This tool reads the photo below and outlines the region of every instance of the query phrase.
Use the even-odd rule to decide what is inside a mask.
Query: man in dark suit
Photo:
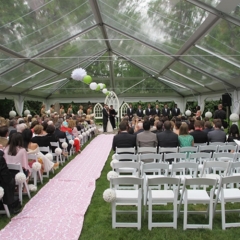
[[[68,149],[67,147],[68,152],[70,152],[71,146],[69,143],[69,141],[67,137],[65,132],[63,132],[60,130],[61,124],[62,123],[58,122],[55,124],[55,133],[54,131],[55,136],[59,139],[65,139],[67,144],[68,144]],[[62,148],[61,144],[62,145],[61,143],[60,143],[60,148]]]
[[[170,121],[165,121],[164,123],[164,127],[165,131],[156,134],[157,136],[158,142],[158,146],[163,147],[177,147],[179,145],[178,140],[178,135],[175,133],[171,131],[171,125]]]
[[[144,115],[143,112],[141,105],[139,105],[137,110],[136,113],[138,117],[143,118]]]
[[[154,110],[153,111],[153,115],[155,115],[159,117],[161,113],[160,108],[159,110],[159,105],[156,105]]]
[[[107,110],[107,106],[105,103],[102,111],[103,115],[103,132],[107,132],[107,127],[108,117],[109,115]]]
[[[194,125],[194,129],[196,129],[192,132],[190,132],[190,135],[192,135],[194,139],[194,143],[208,143],[208,137],[206,132],[205,132],[201,130],[205,127],[203,125],[202,127],[201,121],[197,120],[195,120]]]
[[[170,109],[169,109],[167,104],[165,104],[163,109],[162,110],[162,115],[169,118],[170,114]]]
[[[209,142],[224,142],[222,143],[226,142],[226,133],[221,129],[222,125],[221,121],[219,120],[215,120],[214,123],[214,130],[209,132],[208,133],[208,138]]]
[[[177,104],[175,104],[173,109],[172,110],[172,116],[179,116],[180,114],[180,110],[177,106]]]
[[[218,111],[217,109],[214,113],[214,119],[221,119],[222,125],[225,129],[226,127],[227,129],[228,125],[226,121],[225,122],[226,118],[226,112],[221,108],[223,108],[222,104],[219,104],[218,107]]]
[[[154,115],[153,114],[153,110],[152,112],[151,104],[148,104],[148,106],[146,110],[145,111],[146,116]]]
[[[130,121],[131,121],[133,116],[134,112],[132,105],[133,104],[129,104],[129,108],[127,109],[127,113],[129,120]]]
[[[111,124],[113,129],[117,128],[116,127],[115,121],[115,117],[117,113],[116,112],[114,108],[113,110],[113,105],[110,105],[109,114],[110,115],[109,118]]]
[[[115,151],[116,151],[116,147],[119,148],[127,148],[136,147],[136,135],[130,134],[127,131],[127,123],[124,121],[122,121],[119,125],[119,127],[120,133],[114,136],[112,146],[112,150]]]

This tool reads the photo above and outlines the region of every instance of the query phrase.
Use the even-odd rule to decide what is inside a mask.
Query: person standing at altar
[[[170,109],[169,109],[167,104],[165,104],[163,109],[162,110],[162,115],[166,117],[168,117],[169,120],[170,113]]]
[[[50,114],[53,114],[54,112],[54,105],[51,105],[50,108]]]
[[[132,118],[134,113],[133,108],[131,103],[130,102],[129,107],[127,110],[127,114],[129,118],[129,121],[132,121]]]
[[[104,106],[102,110],[103,116],[103,132],[107,132],[107,126],[109,114],[108,115],[108,110],[107,109],[108,105],[104,104]]]
[[[151,108],[151,104],[148,104],[148,106],[146,110],[145,111],[146,116],[154,115],[153,114],[153,112]]]
[[[137,109],[136,113],[139,118],[143,118],[144,115],[141,105],[138,105],[138,109]]]
[[[172,110],[172,117],[175,116],[179,116],[180,114],[180,110],[177,106],[177,104],[175,104],[173,109]]]
[[[115,119],[116,114],[117,114],[114,108],[113,109],[113,105],[110,105],[109,114],[110,123],[111,123],[113,129],[116,128]]]
[[[156,105],[154,110],[153,111],[153,115],[155,115],[159,117],[161,113],[160,108],[159,110],[159,105]]]
[[[92,106],[90,104],[87,110],[87,115],[91,115],[92,113]]]

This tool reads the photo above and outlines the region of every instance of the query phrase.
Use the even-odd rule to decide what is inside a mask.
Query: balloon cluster
[[[76,80],[77,81],[82,81],[86,84],[88,84],[91,90],[97,91],[101,91],[106,95],[110,94],[109,93],[109,91],[107,89],[105,84],[101,83],[92,82],[92,77],[86,74],[88,73],[84,70],[85,69],[80,68],[74,69],[71,75],[72,79]]]

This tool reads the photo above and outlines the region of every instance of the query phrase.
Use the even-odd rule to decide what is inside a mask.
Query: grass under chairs
[[[69,157],[68,160],[63,163],[63,165],[59,165],[59,167],[56,171],[55,169],[53,174],[50,170],[49,177],[49,178],[44,177],[43,180],[43,184],[40,184],[38,181],[37,187],[37,191],[35,192],[31,192],[31,198],[33,198],[44,185],[51,179],[56,175],[73,159],[74,159],[77,154],[73,154],[75,155]],[[1,214],[0,217],[0,230],[1,230],[12,220],[10,219],[14,217],[15,216],[17,215],[11,214],[11,218],[8,218],[6,214]],[[30,200],[27,195],[23,195],[23,200],[22,209],[23,209],[26,203]],[[82,150],[95,138],[93,137],[81,147],[81,151]],[[29,184],[33,184],[33,182],[31,180]]]
[[[111,152],[100,177],[96,183],[96,189],[94,193],[88,209],[84,217],[84,222],[81,234],[79,238],[81,240],[102,240],[100,239],[109,240],[162,240],[209,240],[207,239],[215,240],[238,239],[240,235],[240,228],[230,228],[224,231],[222,228],[221,214],[216,212],[213,221],[213,230],[203,229],[195,229],[183,230],[183,214],[180,215],[177,221],[177,230],[170,228],[160,228],[156,227],[149,231],[148,228],[148,221],[147,216],[144,220],[143,207],[142,210],[142,219],[141,230],[137,230],[136,228],[120,228],[112,229],[112,217],[111,204],[104,201],[103,198],[103,193],[105,189],[109,188],[109,182],[107,179],[107,173],[112,170],[110,166],[110,163],[112,159],[113,152]],[[188,219],[188,223],[195,224],[207,223],[208,221],[204,214],[196,215],[189,214]],[[164,214],[157,214],[153,217],[153,221],[172,221],[172,216]],[[230,222],[238,222],[240,218],[238,213],[230,213],[226,215],[226,220]],[[136,215],[122,214],[118,220],[124,221],[136,220]],[[206,206],[197,204],[198,205],[189,205],[189,210],[206,210]],[[156,210],[162,209],[165,210],[171,210],[173,205],[168,205],[166,206],[157,206]],[[226,208],[231,209],[235,208],[240,208],[240,203],[234,205],[230,203],[227,203]],[[221,209],[220,204],[217,205],[217,210]],[[181,209],[183,212],[183,205]]]

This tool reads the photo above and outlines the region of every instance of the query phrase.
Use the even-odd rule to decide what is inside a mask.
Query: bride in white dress
[[[113,130],[110,120],[109,116],[108,118],[107,127],[107,132],[113,132]],[[109,108],[108,110],[108,116],[109,114]]]

